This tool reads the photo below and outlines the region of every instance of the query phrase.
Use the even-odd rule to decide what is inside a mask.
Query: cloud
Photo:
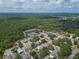
[[[17,9],[30,10],[31,9],[32,10],[36,10],[40,9],[41,10],[45,10],[57,8],[62,8],[60,9],[64,8],[68,8],[79,7],[79,0],[0,0],[0,7],[7,8],[12,10]]]
[[[74,7],[79,7],[79,0],[71,0],[71,5]]]
[[[51,6],[54,7],[58,7],[56,8],[64,6],[65,1],[63,0],[49,0],[49,4],[48,2],[49,7]]]

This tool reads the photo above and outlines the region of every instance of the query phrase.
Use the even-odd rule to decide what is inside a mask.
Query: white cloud
[[[57,7],[55,8],[59,7],[63,7],[61,6],[65,7],[64,6],[65,1],[63,0],[49,0],[49,4],[48,2],[49,7],[52,6],[53,7]]]
[[[79,0],[71,0],[71,5],[74,7],[79,7]]]
[[[51,8],[49,7],[56,8],[54,7],[58,8],[62,8],[67,7],[65,8],[70,8],[75,7],[73,6],[79,7],[79,0],[69,0],[71,1],[66,3],[66,0],[0,0],[0,7],[4,7],[17,8],[25,8],[23,9],[32,8],[32,9],[39,8]]]

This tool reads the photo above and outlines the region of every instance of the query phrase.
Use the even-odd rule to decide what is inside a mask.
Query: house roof
[[[24,51],[20,48],[18,48],[17,51],[18,53],[22,53]]]
[[[10,50],[12,49],[8,49],[4,51],[4,55],[8,55],[6,56],[11,55],[14,53]]]
[[[32,29],[24,31],[25,32],[36,31],[38,29]]]

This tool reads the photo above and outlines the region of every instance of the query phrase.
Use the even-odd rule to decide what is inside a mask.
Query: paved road
[[[73,59],[74,56],[78,53],[79,53],[79,49],[78,48],[74,48],[76,49],[73,49],[72,54],[66,59]]]

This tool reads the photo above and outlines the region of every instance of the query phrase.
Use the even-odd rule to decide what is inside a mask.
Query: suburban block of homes
[[[72,53],[66,52],[70,54],[65,58],[70,59],[74,59],[73,58],[78,52],[79,54],[79,49],[77,44],[79,44],[79,37],[74,34],[68,33],[64,32],[66,33],[58,32],[50,31],[52,32],[46,31],[42,31],[38,29],[30,29],[28,30],[27,30],[23,32],[24,34],[24,38],[23,39],[16,42],[12,48],[5,50],[3,58],[6,59],[19,59],[17,58],[22,59],[64,59],[65,57],[64,56],[65,53],[63,52],[61,52],[61,48],[62,50],[64,46],[69,44],[69,46],[71,50],[70,52]]]

